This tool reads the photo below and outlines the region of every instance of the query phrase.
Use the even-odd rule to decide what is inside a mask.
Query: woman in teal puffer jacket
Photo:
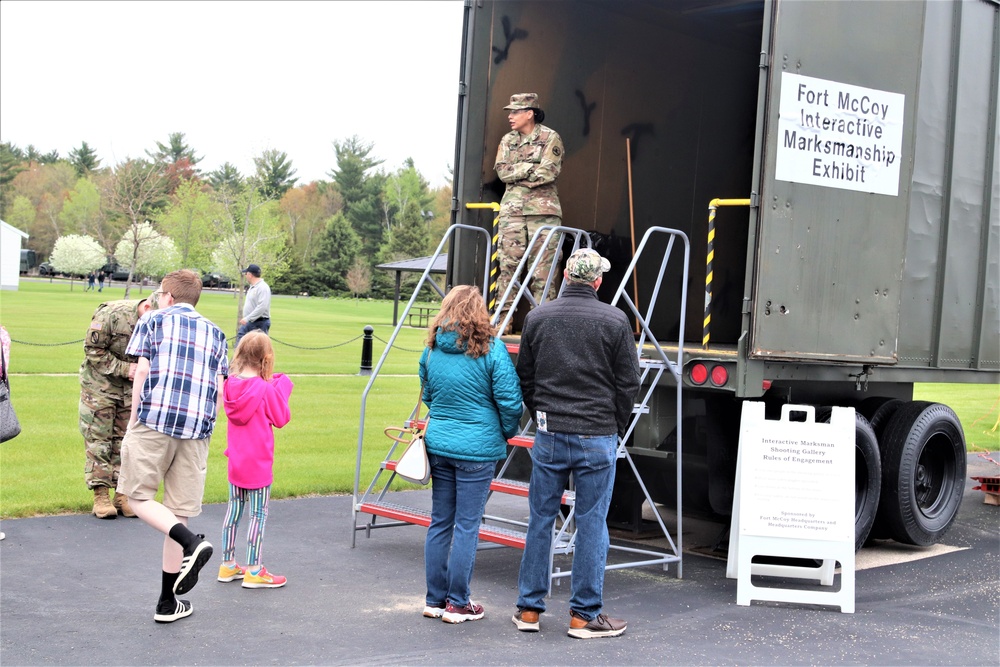
[[[418,364],[424,402],[429,406],[429,420],[425,440],[431,466],[432,488],[432,512],[425,545],[426,601],[423,615],[455,624],[484,617],[483,607],[470,600],[470,586],[478,541],[478,532],[496,462],[506,455],[506,440],[517,434],[523,408],[518,376],[504,344],[496,337],[481,295],[475,286],[457,286],[444,298],[440,310],[429,326],[426,348]]]

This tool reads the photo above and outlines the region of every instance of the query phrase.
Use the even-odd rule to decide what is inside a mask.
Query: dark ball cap
[[[250,273],[256,277],[261,277],[261,270],[259,266],[255,264],[249,264],[241,273]]]

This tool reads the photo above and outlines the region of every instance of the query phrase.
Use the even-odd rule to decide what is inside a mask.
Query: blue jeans
[[[240,325],[239,324],[235,345],[238,345],[243,336],[254,330],[260,330],[267,334],[270,328],[270,318],[263,318],[252,322],[248,321],[246,324]]]
[[[560,509],[561,498],[572,472],[576,496],[575,505],[576,537],[572,567],[570,609],[587,620],[595,619],[603,607],[603,586],[609,539],[606,521],[615,475],[615,463],[618,440],[615,434],[598,436],[555,433],[538,431],[535,436],[531,454],[533,464],[529,490],[529,522],[526,543],[520,568],[518,608],[545,611],[545,598],[549,590],[549,574],[554,522]]]
[[[429,454],[432,480],[432,512],[425,545],[425,567],[427,586],[426,605],[440,607],[448,603],[461,607],[469,604],[470,586],[478,542],[479,529],[495,467],[495,462],[467,461]]]

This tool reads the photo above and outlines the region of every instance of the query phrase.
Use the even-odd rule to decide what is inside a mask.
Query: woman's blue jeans
[[[432,483],[432,512],[425,545],[425,566],[427,586],[426,605],[442,608],[447,602],[461,608],[469,603],[471,581],[478,542],[479,529],[495,467],[495,462],[467,461],[429,454]]]
[[[555,433],[538,431],[535,436],[531,454],[533,465],[529,490],[530,515],[526,543],[520,568],[518,608],[545,611],[545,598],[549,590],[549,573],[554,524],[571,472],[574,480],[576,536],[572,567],[570,609],[588,620],[595,619],[603,607],[603,587],[609,537],[606,521],[614,480],[618,439],[616,435],[595,436]]]

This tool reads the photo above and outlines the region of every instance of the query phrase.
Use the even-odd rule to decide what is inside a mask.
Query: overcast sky
[[[301,184],[321,179],[336,165],[332,142],[356,135],[375,145],[373,153],[390,172],[411,156],[420,172],[435,186],[448,183],[447,168],[453,162],[463,3],[459,0],[404,2],[63,2],[4,0],[0,4],[0,140],[66,156],[84,140],[97,151],[104,167],[144,154],[178,131],[203,160],[198,167],[210,172],[229,160],[245,175],[253,172],[253,157],[271,148],[288,153]]]

